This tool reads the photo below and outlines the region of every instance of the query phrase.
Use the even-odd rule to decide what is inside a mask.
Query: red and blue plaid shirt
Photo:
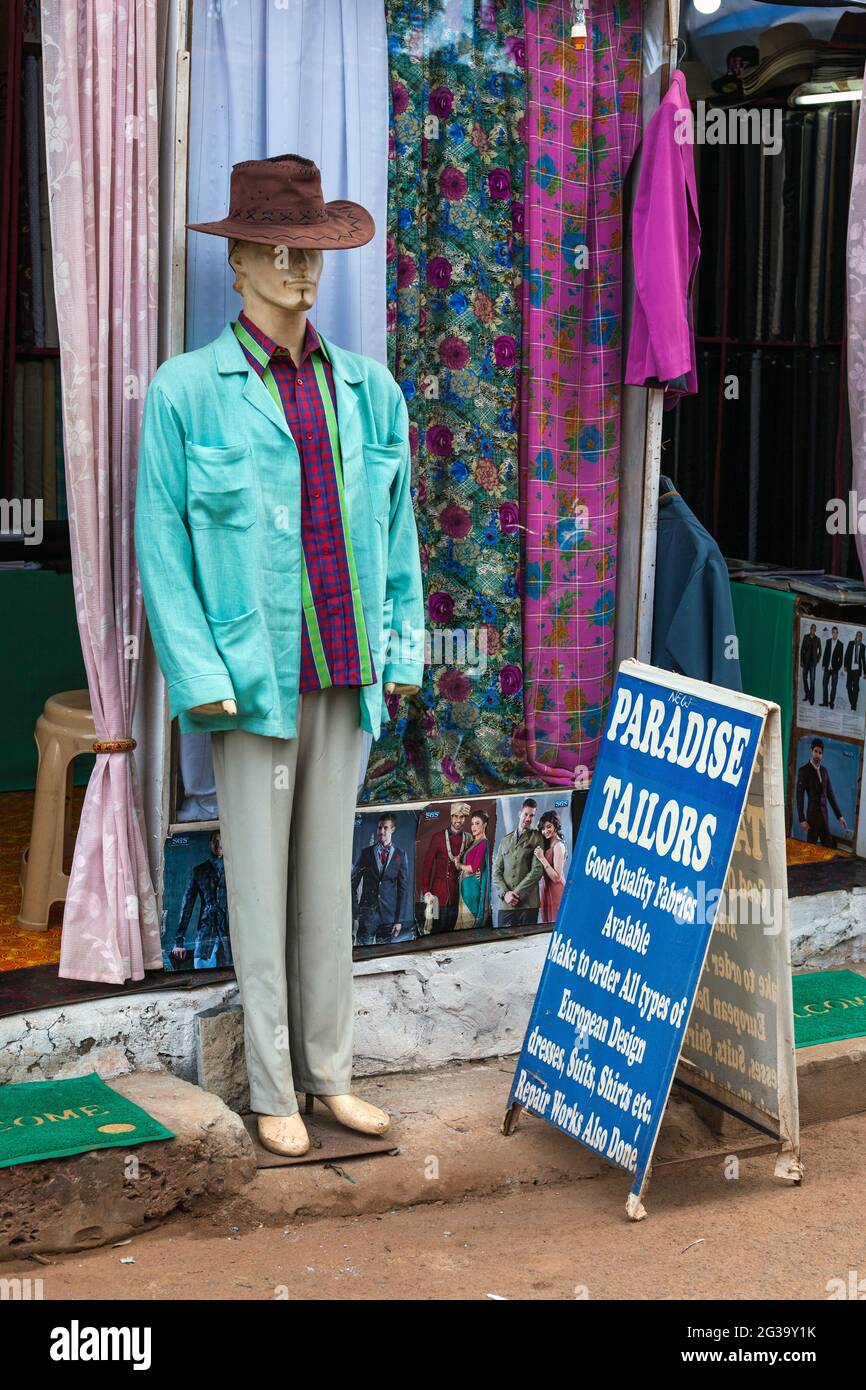
[[[353,598],[347,538],[340,498],[342,479],[331,447],[326,410],[313,362],[318,355],[336,418],[336,396],[331,365],[313,325],[308,322],[300,363],[295,365],[288,350],[274,342],[241,311],[238,322],[263,353],[256,356],[240,336],[241,345],[250,364],[261,378],[269,366],[291,433],[299,453],[301,469],[301,542],[315,614],[312,622],[321,643],[317,665],[307,614],[302,611],[299,693],[335,686],[358,686],[375,683],[375,673],[360,606]]]

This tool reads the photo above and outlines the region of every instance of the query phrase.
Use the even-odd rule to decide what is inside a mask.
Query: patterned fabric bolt
[[[528,98],[528,157],[522,394],[521,512],[525,541],[523,632],[528,761],[537,774],[555,785],[573,785],[593,766],[612,684],[620,428],[622,325],[622,184],[639,137],[639,92],[641,61],[640,0],[587,0],[588,42],[583,53],[570,45],[571,6],[568,0],[525,0]]]
[[[335,415],[336,397],[330,364],[313,325],[308,322],[301,360],[296,366],[287,350],[275,343],[241,311],[238,320],[240,345],[257,374],[264,378],[268,367],[301,459],[301,540],[308,582],[301,628],[300,692],[336,686],[373,685],[375,676],[352,567],[342,515],[339,460],[335,460],[330,441],[325,392]]]
[[[388,299],[390,364],[407,400],[411,423],[415,499],[425,583],[430,658],[421,697],[406,708],[373,748],[363,799],[398,800],[520,785],[525,771],[522,749],[523,708],[519,568],[517,425],[525,107],[523,20],[520,0],[387,0],[392,105]]]

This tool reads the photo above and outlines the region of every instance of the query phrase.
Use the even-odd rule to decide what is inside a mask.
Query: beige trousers
[[[244,1009],[246,1060],[253,1112],[286,1116],[298,1112],[295,1088],[314,1094],[341,1094],[350,1091],[353,1046],[352,937],[350,874],[358,767],[362,745],[358,689],[334,688],[299,696],[297,738],[285,740],[234,730],[212,734],[213,757],[225,866],[232,949]]]

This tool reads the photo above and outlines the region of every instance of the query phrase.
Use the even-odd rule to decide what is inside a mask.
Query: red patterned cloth
[[[303,614],[299,692],[310,691],[327,686],[356,686],[375,683],[375,671],[371,668],[371,680],[363,680],[361,643],[367,643],[366,632],[357,632],[336,470],[328,432],[326,414],[313,363],[314,354],[319,354],[335,414],[336,396],[331,366],[313,325],[308,322],[300,363],[295,365],[288,350],[274,342],[241,311],[239,323],[268,356],[264,363],[240,340],[247,359],[261,377],[269,364],[288,424],[298,450],[301,466],[301,539],[330,682],[319,678],[306,618]]]

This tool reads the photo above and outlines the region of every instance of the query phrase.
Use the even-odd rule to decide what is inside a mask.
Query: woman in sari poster
[[[490,849],[487,837],[488,816],[486,812],[474,811],[470,820],[471,843],[465,851],[460,869],[461,875],[459,910],[454,930],[487,926],[490,903]]]
[[[559,815],[554,809],[541,815],[538,828],[544,839],[544,848],[536,848],[535,857],[541,861],[544,872],[540,887],[540,921],[545,924],[555,924],[566,880],[565,866],[566,856],[566,847]]]

